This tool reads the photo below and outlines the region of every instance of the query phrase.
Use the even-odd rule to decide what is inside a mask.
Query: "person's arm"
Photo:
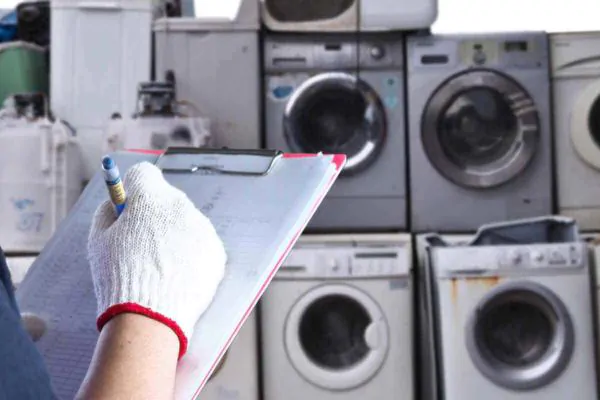
[[[112,318],[103,328],[87,375],[76,397],[78,399],[125,399],[129,400],[172,399],[173,393],[176,367],[179,349],[179,340],[172,330],[163,324],[141,315],[125,313]]]
[[[171,398],[174,390],[176,366],[179,359],[184,356],[196,322],[210,304],[224,275],[227,256],[224,246],[210,220],[200,212],[183,192],[170,185],[156,166],[147,162],[133,166],[125,176],[124,183],[127,195],[127,206],[117,218],[113,205],[108,200],[98,208],[93,220],[88,241],[88,256],[98,307],[97,327],[100,333],[93,360],[78,395],[79,399],[140,399],[159,400]]]

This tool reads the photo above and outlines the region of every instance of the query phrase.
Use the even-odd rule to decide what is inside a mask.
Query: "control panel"
[[[277,274],[276,278],[310,279],[321,278],[337,278],[341,279],[407,276],[410,272],[410,257],[408,249],[401,247],[317,247],[309,247],[297,248],[292,251],[285,261]]]
[[[267,40],[264,47],[265,71],[316,70],[349,69],[356,68],[358,59],[357,48],[357,43],[350,40],[342,41],[338,39],[324,40],[319,43],[301,41],[297,42],[289,41],[271,41]]]
[[[460,66],[499,68],[542,68],[547,65],[548,55],[548,48],[547,37],[533,33],[526,35],[481,35],[471,37],[467,36],[436,37],[419,40],[409,47],[410,62],[420,67],[433,68],[443,66],[451,67]]]
[[[278,72],[300,70],[351,70],[361,68],[401,68],[404,64],[403,40],[401,35],[388,35],[379,36],[368,35],[364,36],[332,36],[328,35],[278,38],[266,38],[264,46],[264,63],[266,71]]]
[[[555,243],[517,246],[478,246],[454,248],[450,247],[434,249],[434,262],[438,276],[468,276],[503,275],[530,273],[534,274],[545,273],[555,273],[559,270],[567,270],[582,269],[586,266],[587,250],[585,243],[569,243],[559,244]]]

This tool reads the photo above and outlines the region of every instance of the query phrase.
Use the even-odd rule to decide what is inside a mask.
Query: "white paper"
[[[170,174],[166,176],[173,185],[186,191],[196,206],[210,218],[222,239],[228,254],[228,263],[225,277],[212,304],[198,323],[187,354],[179,363],[176,381],[176,399],[193,399],[219,361],[269,282],[278,266],[314,211],[314,206],[328,189],[335,176],[335,169],[330,155],[297,159],[283,159],[275,165],[268,175],[261,177],[245,177],[217,174]],[[17,291],[17,297],[22,311],[33,312],[49,323],[47,332],[36,344],[46,361],[57,393],[63,399],[72,399],[85,375],[98,337],[95,327],[96,313],[96,302],[86,256],[87,236],[93,213],[98,205],[107,198],[107,192],[99,173],[87,187],[79,202],[34,264]],[[114,157],[123,172],[133,163],[154,156],[129,154]]]

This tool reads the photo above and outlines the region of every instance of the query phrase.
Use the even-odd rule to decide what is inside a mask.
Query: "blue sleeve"
[[[20,399],[27,400],[31,399],[42,400],[58,398],[53,394],[50,380],[41,355],[21,323],[21,319],[15,297],[11,278],[2,249],[0,249],[0,399]]]

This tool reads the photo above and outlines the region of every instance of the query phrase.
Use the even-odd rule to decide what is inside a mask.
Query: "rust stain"
[[[451,296],[452,302],[456,305],[458,300],[459,290],[459,286],[461,282],[464,282],[464,286],[473,285],[483,286],[490,289],[496,286],[500,283],[500,277],[496,276],[492,276],[488,277],[475,277],[455,278],[451,278]]]
[[[456,304],[458,297],[458,285],[457,278],[451,278],[451,296],[453,304]]]
[[[493,288],[494,287],[500,283],[500,278],[497,276],[493,276],[489,277],[470,277],[463,280],[470,284],[476,284],[485,286],[489,288]]]

